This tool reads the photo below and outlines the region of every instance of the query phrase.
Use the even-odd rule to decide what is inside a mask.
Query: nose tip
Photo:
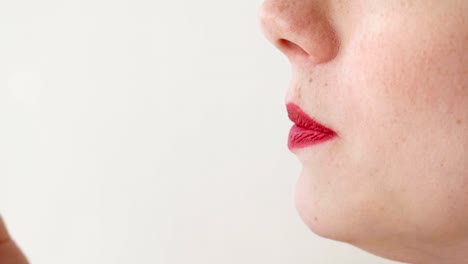
[[[322,1],[303,1],[281,0],[267,0],[262,5],[258,14],[259,23],[264,35],[269,41],[292,61],[294,61],[299,58],[307,60],[317,64],[329,61],[336,57],[339,49],[339,42],[335,31],[328,18],[323,6],[319,6]]]

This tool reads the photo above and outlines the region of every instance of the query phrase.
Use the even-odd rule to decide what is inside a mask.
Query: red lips
[[[295,123],[291,129],[289,134],[288,147],[289,149],[302,148],[316,144],[324,142],[333,138],[338,135],[334,131],[320,124],[307,115],[300,107],[293,103],[289,103],[287,106],[287,110],[289,119]]]

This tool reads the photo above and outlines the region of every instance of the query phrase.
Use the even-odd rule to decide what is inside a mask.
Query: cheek
[[[436,37],[426,28],[404,32],[388,31],[384,34],[369,34],[360,36],[358,41],[350,45],[346,54],[351,54],[343,60],[343,69],[347,69],[342,83],[349,99],[346,107],[353,116],[346,120],[354,120],[345,125],[350,128],[345,135],[347,142],[343,147],[344,153],[342,161],[352,168],[362,168],[362,174],[349,176],[353,180],[371,182],[375,189],[383,190],[378,193],[368,191],[368,195],[377,195],[368,200],[385,203],[390,206],[398,206],[399,214],[409,216],[422,223],[427,219],[432,219],[432,227],[438,223],[439,228],[447,230],[444,226],[455,226],[447,225],[448,215],[452,220],[458,217],[461,225],[468,226],[465,220],[468,215],[467,205],[468,197],[468,107],[468,81],[466,71],[468,64],[466,53],[468,44],[465,32],[458,32],[454,29],[444,31]],[[428,197],[434,199],[428,203]]]
[[[353,150],[367,150],[371,153],[379,153],[387,158],[393,157],[410,140],[417,142],[439,134],[443,137],[460,134],[467,126],[468,119],[467,58],[468,38],[466,30],[457,31],[455,27],[448,25],[446,29],[430,30],[430,25],[403,25],[396,21],[394,26],[383,27],[378,30],[360,33],[347,47],[346,54],[350,54],[343,59],[341,85],[347,98],[345,110],[346,120],[353,120],[346,124]],[[420,138],[410,138],[416,135]],[[356,156],[357,160],[363,156]]]

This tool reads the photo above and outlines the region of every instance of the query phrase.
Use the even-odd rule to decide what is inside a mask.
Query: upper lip
[[[289,119],[293,122],[298,126],[307,129],[327,134],[337,134],[334,131],[317,122],[302,110],[299,106],[294,103],[289,103],[286,105]]]

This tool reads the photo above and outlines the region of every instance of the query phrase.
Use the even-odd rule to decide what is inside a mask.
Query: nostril
[[[278,48],[282,51],[288,56],[309,56],[309,55],[306,51],[296,44],[288,40],[284,39],[279,39],[277,42],[277,44]]]

